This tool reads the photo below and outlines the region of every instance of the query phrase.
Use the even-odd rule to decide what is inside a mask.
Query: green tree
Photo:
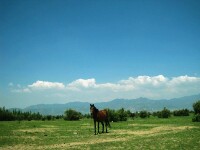
[[[189,110],[187,109],[182,109],[180,110],[175,110],[173,113],[174,116],[189,116]]]
[[[194,114],[195,112],[195,114],[192,120],[194,122],[200,122],[200,100],[198,101],[193,104]]]
[[[200,100],[196,102],[193,104],[193,107],[195,114],[200,114]]]
[[[125,108],[122,108],[117,111],[119,117],[119,121],[127,121],[128,113],[123,109]]]
[[[164,109],[162,111],[158,112],[158,117],[161,118],[169,118],[171,115],[170,110],[169,110],[164,107]]]
[[[69,109],[65,111],[64,114],[64,120],[71,120],[69,121],[73,120],[77,120],[81,119],[82,115],[81,113],[71,109]]]
[[[115,122],[119,121],[119,115],[115,110],[111,109],[107,109],[108,113],[109,120],[113,122]]]
[[[139,114],[140,117],[143,118],[149,117],[149,113],[146,111],[141,111]]]

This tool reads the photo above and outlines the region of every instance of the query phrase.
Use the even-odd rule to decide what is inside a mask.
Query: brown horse
[[[108,133],[107,128],[108,125],[110,128],[110,124],[108,118],[108,112],[105,110],[99,110],[93,105],[95,104],[90,104],[90,111],[94,121],[94,133],[96,136],[96,122],[98,122],[98,133],[100,133],[99,130],[99,122],[101,122],[102,126],[102,134],[104,131],[104,121],[105,123],[106,129],[106,133]]]

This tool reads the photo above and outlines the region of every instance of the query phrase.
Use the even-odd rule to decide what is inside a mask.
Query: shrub
[[[189,116],[189,110],[187,109],[183,109],[181,110],[175,110],[173,113],[174,116]]]
[[[143,118],[149,117],[149,115],[147,111],[141,111],[139,114],[140,117]]]
[[[50,115],[48,115],[46,116],[47,120],[51,120],[52,118],[52,116]]]
[[[198,101],[197,102],[193,104],[193,107],[195,114],[200,114],[200,100]]]
[[[170,110],[169,110],[165,108],[161,111],[159,112],[158,113],[158,117],[161,118],[169,118],[171,114],[170,115]]]
[[[71,120],[69,121],[75,120],[79,120],[81,117],[81,113],[71,109],[69,109],[65,111],[64,121],[65,120]]]
[[[132,115],[132,114],[129,109],[128,111],[124,110],[124,108],[122,108],[118,110],[107,109],[108,113],[109,120],[114,122],[121,121],[127,121],[128,116]],[[131,117],[134,117],[134,113],[133,116]]]
[[[134,119],[136,117],[136,113],[130,113],[129,116],[130,118]]]
[[[196,114],[192,119],[193,122],[200,122],[200,114]]]
[[[124,109],[125,108],[122,108],[117,111],[119,117],[119,121],[127,121],[128,114],[127,113]]]
[[[200,100],[195,103],[193,105],[194,112],[195,114],[192,120],[194,122],[200,122]]]
[[[119,115],[116,111],[111,109],[107,109],[108,113],[109,120],[115,122],[119,121]]]

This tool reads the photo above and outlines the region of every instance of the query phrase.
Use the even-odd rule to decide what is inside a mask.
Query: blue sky
[[[94,102],[99,101],[105,101],[117,98],[134,98],[138,97],[161,98],[163,94],[160,90],[160,95],[155,91],[149,90],[158,83],[162,83],[164,92],[169,92],[163,98],[168,98],[188,95],[193,94],[197,94],[200,89],[200,12],[200,2],[196,0],[124,0],[57,0],[21,0],[17,1],[13,0],[0,0],[0,92],[1,106],[12,107],[24,107],[32,104],[43,103],[64,103],[77,100]],[[125,90],[124,81],[132,86],[128,92]],[[171,88],[172,84],[177,83],[176,79],[182,83]],[[187,89],[186,85],[193,86],[195,89]],[[176,87],[186,88],[184,92]],[[147,93],[137,92],[145,89]],[[110,90],[110,94],[105,92]]]

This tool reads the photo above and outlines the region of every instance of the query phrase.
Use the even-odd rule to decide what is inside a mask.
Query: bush
[[[198,101],[197,102],[193,104],[193,107],[195,115],[192,120],[194,122],[200,122],[200,100]]]
[[[108,117],[110,121],[116,122],[119,121],[119,115],[115,110],[107,109],[108,113]]]
[[[118,110],[107,109],[108,113],[109,120],[114,122],[121,121],[127,121],[128,117],[128,116],[133,115],[132,117],[134,117],[134,114],[131,113],[130,110],[126,111],[126,110],[123,109],[125,108],[122,108]]]
[[[193,122],[200,122],[200,114],[196,114],[192,119]]]
[[[200,114],[200,100],[198,101],[197,102],[193,104],[194,113],[196,114]]]
[[[128,113],[123,109],[125,108],[122,108],[117,111],[119,117],[119,121],[127,121]]]
[[[67,110],[65,112],[64,120],[68,120],[72,121],[73,120],[77,120],[81,119],[81,115],[82,117],[81,113],[71,109]]]
[[[157,114],[159,118],[169,118],[171,116],[170,112],[171,111],[165,108],[161,111],[157,113],[159,114]]]
[[[189,110],[187,109],[183,109],[181,110],[175,110],[173,113],[174,116],[189,116]]]
[[[139,114],[140,117],[143,118],[149,117],[149,115],[147,111],[141,111]]]

